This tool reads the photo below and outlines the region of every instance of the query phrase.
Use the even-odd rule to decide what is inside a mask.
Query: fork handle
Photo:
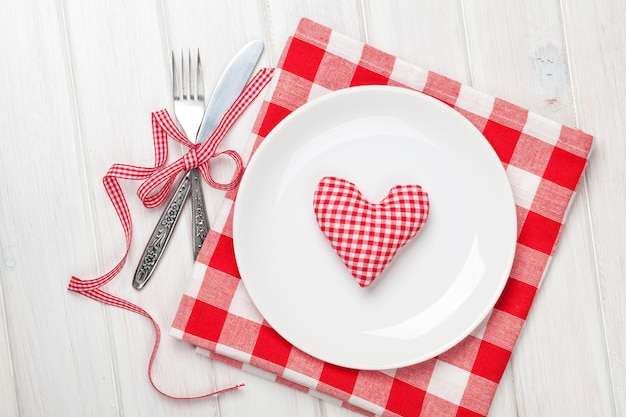
[[[194,168],[189,173],[191,180],[191,203],[193,223],[193,239],[194,259],[196,259],[198,255],[209,230],[209,224],[202,187],[202,183],[199,170]]]
[[[189,194],[191,187],[191,176],[189,172],[184,178],[170,201],[163,212],[153,232],[143,253],[133,279],[133,288],[140,289],[145,285],[152,275],[168,243],[175,225],[180,215],[182,207]]]

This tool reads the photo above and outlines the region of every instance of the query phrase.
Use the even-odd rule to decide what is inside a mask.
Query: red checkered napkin
[[[497,153],[509,178],[517,210],[518,234],[515,258],[505,289],[489,316],[467,337],[445,353],[417,365],[381,371],[364,371],[341,368],[313,358],[288,343],[271,328],[255,308],[240,278],[233,250],[232,215],[235,191],[229,193],[199,255],[172,327],[172,334],[198,346],[211,356],[344,406],[364,413],[390,416],[485,416],[557,243],[567,209],[585,167],[592,140],[590,135],[555,122],[503,100],[485,94],[436,73],[422,69],[304,18],[286,45],[254,128],[251,149],[255,149],[279,121],[304,103],[334,90],[362,84],[386,84],[415,89],[443,101],[471,121],[484,135]]]
[[[393,187],[380,203],[374,204],[366,200],[354,184],[344,179],[328,176],[320,181],[314,195],[313,205],[318,225],[332,246],[361,287],[368,287],[383,271],[396,255],[399,249],[418,233],[428,217],[429,205],[428,194],[418,185],[401,185]]]

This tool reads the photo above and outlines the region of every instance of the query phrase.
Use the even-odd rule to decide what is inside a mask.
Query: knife
[[[204,204],[200,174],[198,170],[194,168],[186,175],[163,212],[155,228],[143,253],[135,273],[132,286],[137,289],[142,289],[152,275],[163,253],[179,217],[183,205],[191,191],[192,197],[194,260],[197,255],[208,232],[209,225]],[[197,143],[202,143],[211,135],[222,117],[244,88],[254,69],[263,50],[263,41],[255,40],[244,46],[231,61],[217,83],[213,94],[207,105],[197,136]]]

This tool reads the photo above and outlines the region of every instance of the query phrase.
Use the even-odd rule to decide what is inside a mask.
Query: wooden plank
[[[626,89],[623,73],[626,63],[623,46],[626,30],[623,24],[626,14],[623,2],[609,0],[591,4],[582,2],[562,2],[562,10],[568,42],[567,51],[571,66],[571,74],[577,125],[592,133],[596,138],[586,177],[586,196],[589,213],[591,234],[587,243],[594,249],[595,268],[592,275],[598,280],[596,297],[602,309],[603,332],[598,332],[597,337],[606,343],[608,359],[604,369],[611,374],[613,407],[611,415],[626,415],[626,290],[624,284],[626,257],[624,233],[626,222],[623,215],[626,210],[626,171],[624,167],[626,121],[624,117],[624,100]]]
[[[593,255],[589,250],[589,220],[586,216],[583,197],[574,201],[557,251],[512,358],[512,368],[518,412],[519,416],[554,415],[610,415],[609,384],[601,335],[601,319],[595,284]],[[501,2],[464,2],[464,9],[473,82],[475,87],[565,123],[573,124],[573,103],[569,96],[570,86],[559,3],[555,1]]]
[[[78,138],[62,11],[59,2],[22,1],[4,4],[0,29],[0,47],[5,57],[0,61],[0,112],[3,129],[3,149],[0,155],[0,198],[2,202],[0,243],[3,259],[1,270],[5,320],[12,356],[2,367],[13,365],[15,391],[9,400],[7,415],[84,415],[92,415],[116,407],[109,361],[92,361],[93,356],[110,356],[107,338],[97,327],[103,323],[101,308],[83,308],[66,289],[72,268],[94,255],[89,243],[93,240],[83,179],[82,163],[76,158]],[[90,317],[89,326],[73,320],[81,315]],[[89,340],[89,350],[79,349],[84,340]]]

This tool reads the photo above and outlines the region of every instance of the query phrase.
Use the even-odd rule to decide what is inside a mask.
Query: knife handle
[[[133,288],[140,289],[145,285],[152,275],[168,243],[175,225],[180,215],[182,207],[189,194],[191,186],[190,174],[188,173],[184,178],[170,201],[163,212],[153,232],[143,253],[133,279]]]
[[[202,187],[202,183],[199,170],[195,168],[190,171],[189,175],[191,178],[191,204],[193,223],[193,239],[194,259],[196,259],[198,255],[209,230],[209,224]]]

